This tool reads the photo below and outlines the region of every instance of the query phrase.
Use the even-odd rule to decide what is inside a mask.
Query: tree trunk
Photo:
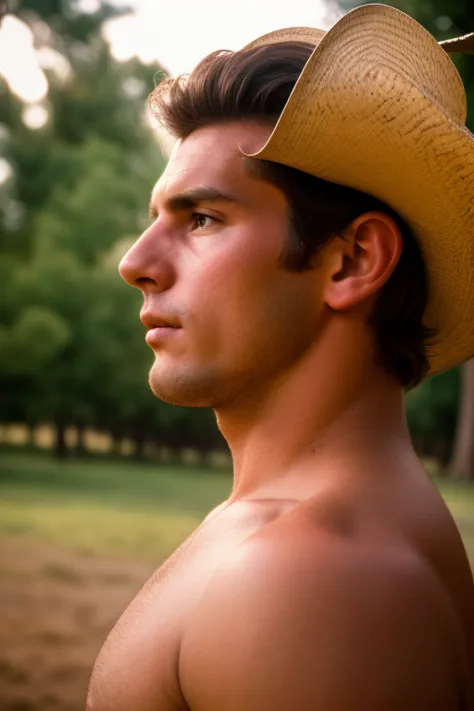
[[[27,440],[27,445],[29,449],[33,450],[36,448],[35,431],[35,425],[28,423],[27,426],[28,439]]]
[[[143,461],[145,458],[145,438],[141,435],[136,435],[132,438],[133,442],[133,451],[132,458],[138,461]]]
[[[114,457],[120,458],[121,454],[122,433],[119,429],[114,427],[109,430],[109,432],[111,439],[111,445],[110,454]]]
[[[65,435],[66,427],[65,423],[61,420],[57,420],[55,423],[56,427],[56,436],[54,450],[55,457],[59,459],[64,459],[67,455],[67,448]]]
[[[453,474],[453,478],[468,481],[474,481],[474,359],[465,363],[462,370],[462,386],[457,427],[454,445],[453,455],[449,467]]]
[[[87,450],[85,444],[85,426],[81,424],[76,426],[76,438],[77,436],[76,445],[76,455],[80,457],[86,456]]]
[[[202,467],[203,468],[205,468],[209,466],[208,457],[209,459],[210,450],[206,447],[201,447],[196,447],[196,451],[197,451],[199,456],[199,460],[198,465]]]

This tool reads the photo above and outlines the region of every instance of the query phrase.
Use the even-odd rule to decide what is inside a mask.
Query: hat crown
[[[465,124],[467,116],[467,105],[464,87],[457,69],[447,53],[450,43],[445,42],[447,52],[424,27],[405,13],[393,7],[379,4],[370,4],[358,7],[344,15],[330,31],[330,41],[325,40],[326,32],[317,28],[295,27],[269,32],[246,45],[243,50],[284,41],[300,41],[315,44],[314,56],[322,53],[331,60],[323,62],[331,67],[331,83],[337,83],[334,72],[341,74],[341,83],[347,81],[348,72],[355,71],[360,78],[360,72],[374,82],[383,69],[391,71],[403,80],[416,87],[430,100],[436,102],[443,111],[458,123]]]
[[[324,53],[326,67],[331,66],[332,80],[339,72],[346,83],[351,72],[359,77],[377,82],[377,76],[389,73],[416,88],[427,98],[436,103],[441,110],[457,122],[465,125],[467,114],[467,104],[464,86],[455,65],[447,53],[427,30],[414,19],[391,6],[379,5],[366,5],[347,13],[331,31],[331,42],[326,42],[327,34],[318,44],[315,53]],[[354,31],[353,13],[357,13],[357,31]],[[382,83],[387,86],[386,75]]]

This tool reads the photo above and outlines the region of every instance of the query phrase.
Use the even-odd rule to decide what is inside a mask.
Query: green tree
[[[50,69],[47,73],[49,91],[45,103],[49,118],[41,129],[32,131],[22,120],[23,103],[0,80],[0,149],[14,170],[12,178],[0,186],[0,281],[6,292],[0,306],[0,386],[4,395],[0,404],[0,419],[25,422],[32,429],[40,422],[55,423],[57,455],[66,454],[65,427],[75,425],[81,446],[84,429],[91,426],[111,433],[117,450],[124,436],[134,440],[135,457],[144,457],[148,443],[176,447],[193,446],[202,451],[224,445],[210,412],[176,408],[156,400],[149,389],[147,378],[153,355],[144,342],[144,330],[138,319],[140,296],[123,283],[117,272],[118,262],[126,247],[147,225],[147,202],[152,187],[164,167],[164,159],[145,117],[146,96],[163,73],[158,64],[147,66],[135,59],[122,63],[115,61],[100,33],[103,22],[117,11],[104,2],[95,14],[82,13],[74,0],[19,0],[16,11],[32,28],[38,49],[46,44],[60,54],[70,71],[67,78]],[[44,32],[44,21],[51,31]]]

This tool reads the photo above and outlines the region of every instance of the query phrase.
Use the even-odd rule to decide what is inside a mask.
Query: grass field
[[[106,636],[121,612],[154,570],[199,523],[216,504],[227,498],[231,487],[231,473],[97,460],[56,462],[47,455],[29,455],[2,451],[0,455],[0,608],[3,614],[0,629],[0,711],[83,711],[87,683],[93,662]],[[458,523],[471,560],[474,565],[474,487],[440,480],[439,486]]]
[[[86,551],[110,554],[124,554],[142,559],[159,561],[170,553],[205,516],[211,508],[226,498],[231,489],[231,474],[185,468],[171,469],[146,464],[142,465],[94,460],[86,462],[76,461],[56,462],[48,456],[34,456],[1,454],[0,459],[0,535],[20,534]]]

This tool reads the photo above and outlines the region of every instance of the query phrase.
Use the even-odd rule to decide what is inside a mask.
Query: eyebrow
[[[216,201],[223,201],[235,203],[239,202],[237,198],[229,193],[225,193],[212,187],[197,187],[169,197],[164,204],[166,211],[175,212],[193,209],[203,202]],[[152,192],[149,208],[149,213],[150,217],[157,218],[159,213],[154,203],[154,195]]]

